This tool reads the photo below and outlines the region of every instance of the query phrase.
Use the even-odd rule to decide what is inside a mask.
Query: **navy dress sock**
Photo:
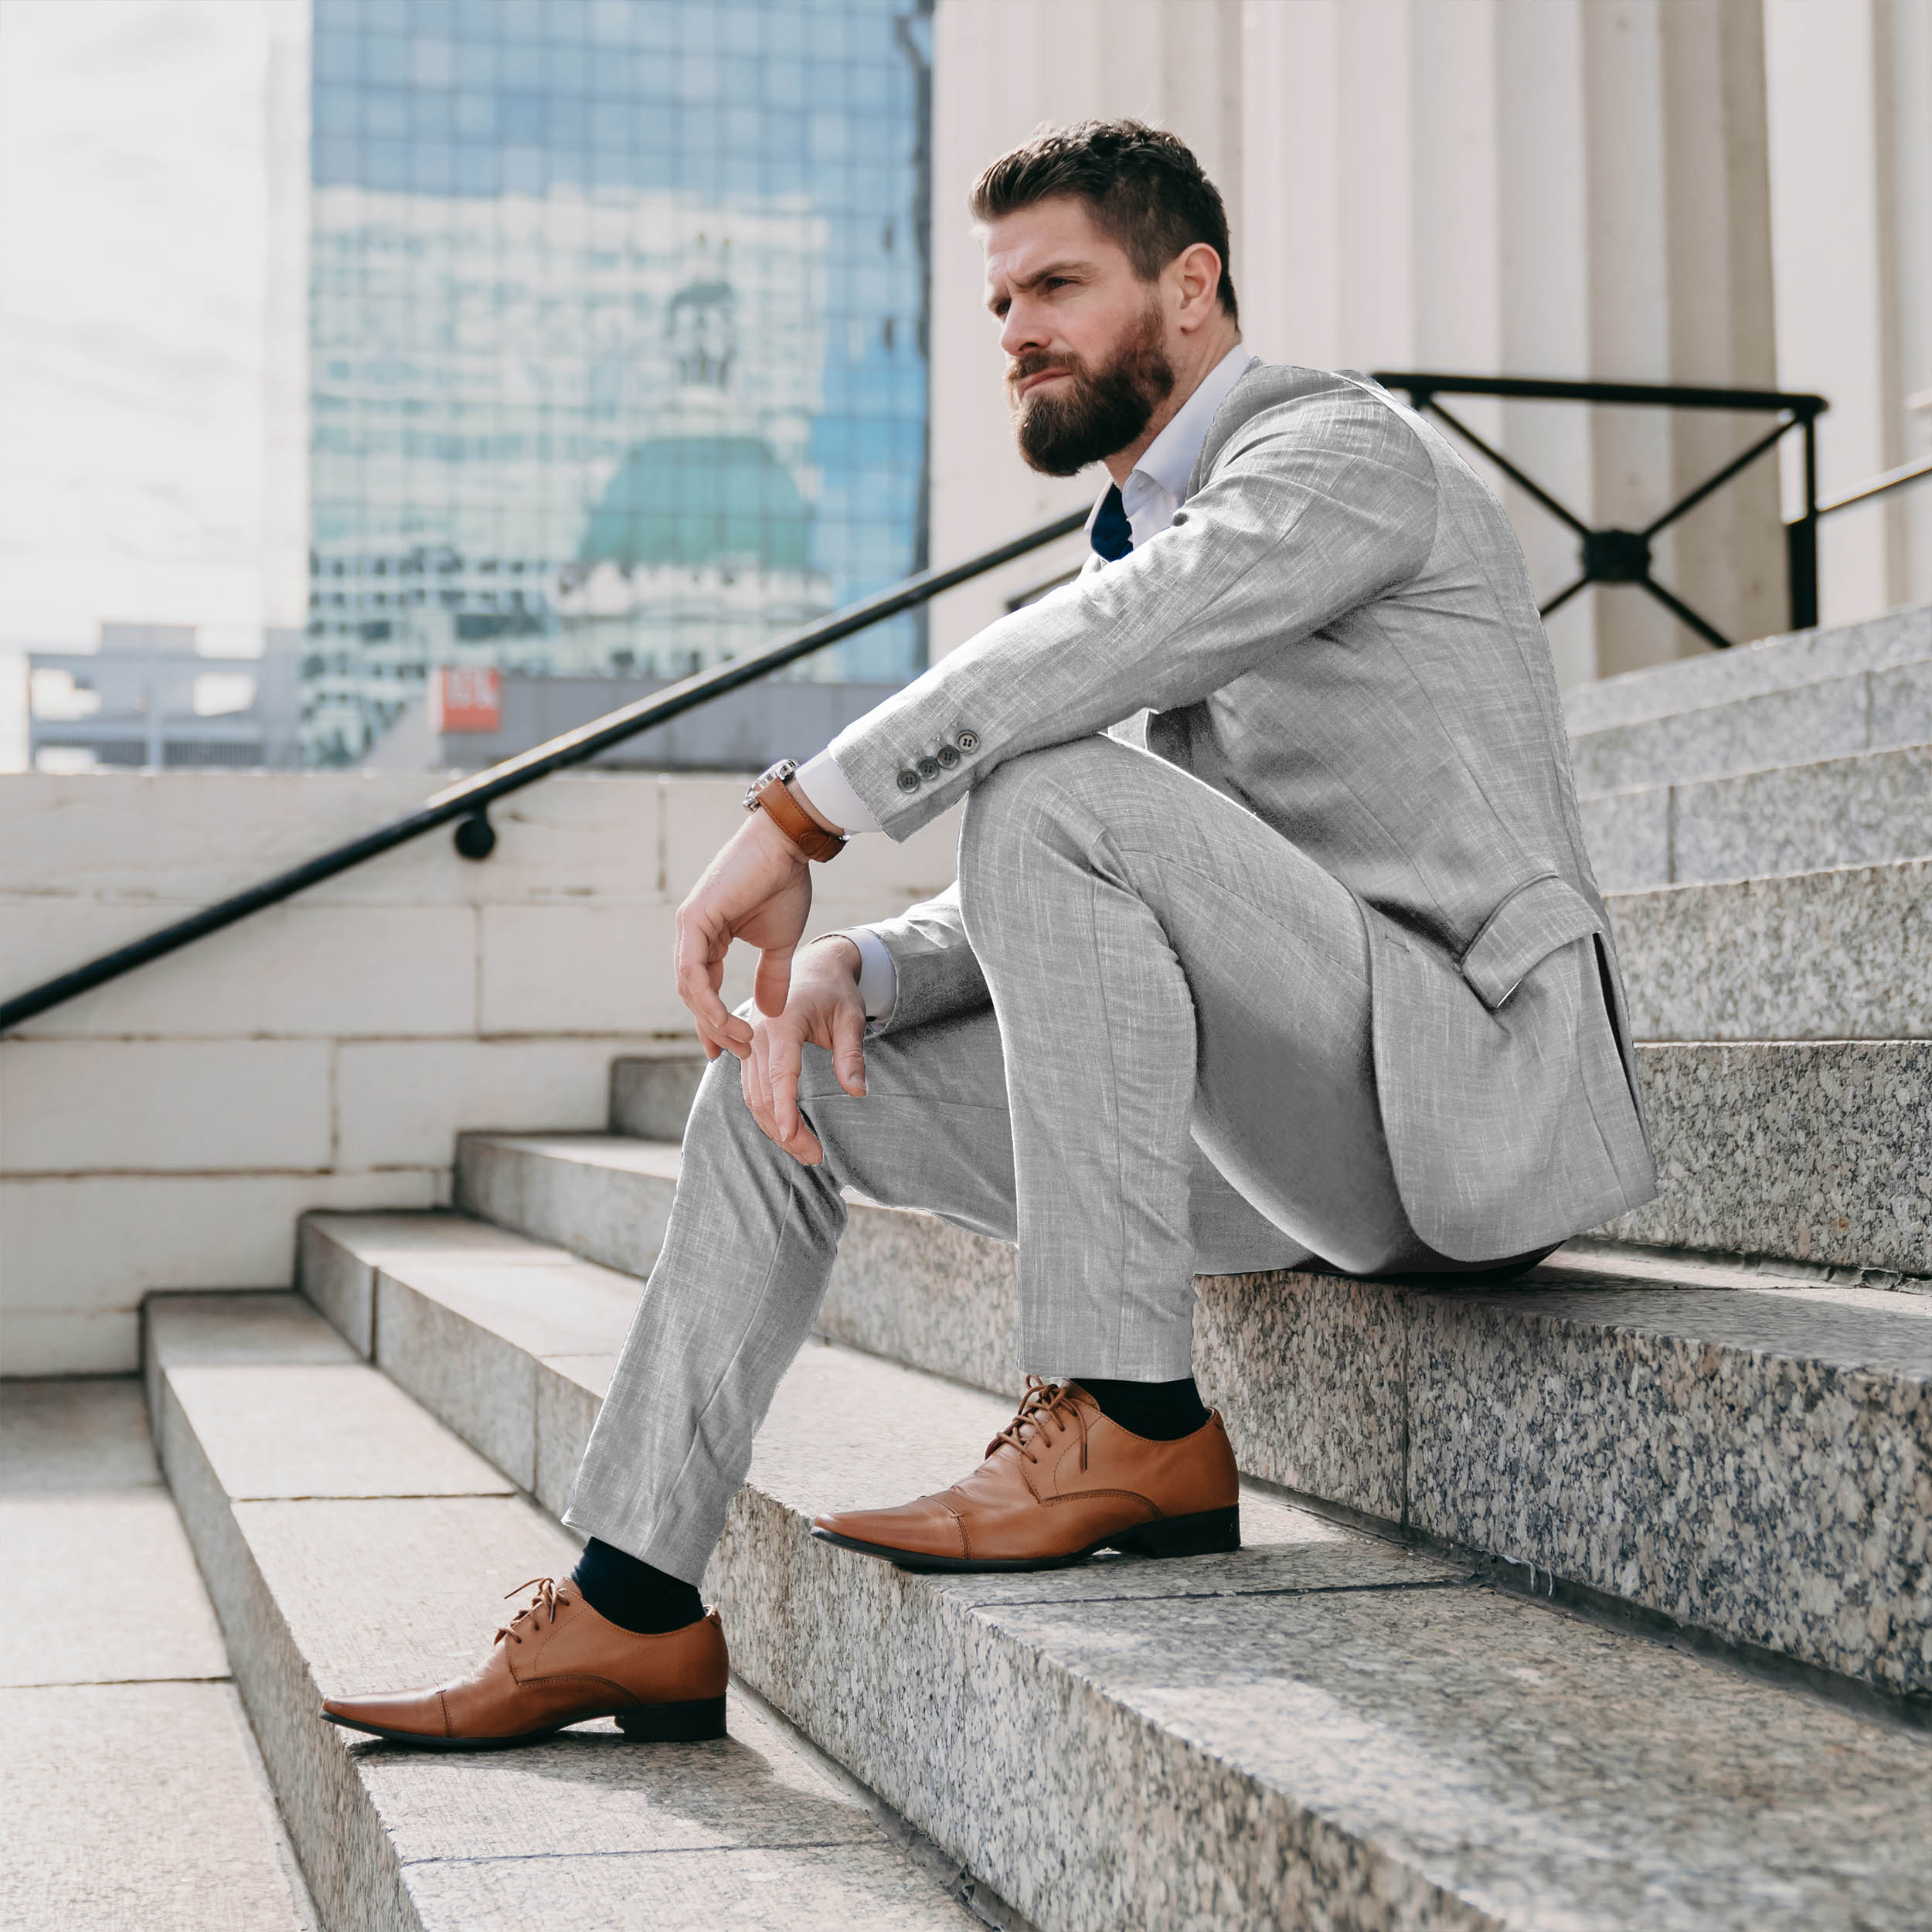
[[[1073,1378],[1094,1400],[1104,1416],[1132,1434],[1150,1440],[1172,1440],[1194,1433],[1207,1421],[1209,1414],[1192,1376],[1162,1383],[1082,1377]]]
[[[696,1587],[592,1536],[587,1543],[571,1578],[586,1602],[606,1619],[634,1634],[662,1634],[683,1628],[701,1619],[705,1611]]]

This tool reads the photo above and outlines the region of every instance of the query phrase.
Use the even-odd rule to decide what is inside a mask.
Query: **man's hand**
[[[866,1090],[863,1046],[866,1020],[857,984],[862,962],[858,948],[850,940],[836,934],[810,944],[798,957],[787,999],[779,1015],[760,1016],[751,1026],[752,1050],[741,1062],[741,1077],[746,1102],[764,1133],[804,1165],[818,1164],[823,1149],[798,1111],[798,1095],[803,1046],[809,1042],[831,1050],[836,1075],[847,1094],[862,1098]]]
[[[752,1053],[753,1029],[749,1022],[730,1013],[719,996],[725,960],[732,940],[740,938],[762,953],[754,983],[754,998],[762,1014],[778,1015],[785,1007],[793,955],[809,915],[812,893],[808,862],[798,849],[764,811],[756,811],[716,855],[676,914],[674,962],[679,995],[696,1019],[698,1033],[709,1060],[727,1050],[743,1060]]]

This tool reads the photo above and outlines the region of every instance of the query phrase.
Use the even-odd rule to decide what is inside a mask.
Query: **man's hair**
[[[1087,206],[1097,226],[1123,248],[1141,280],[1151,282],[1185,249],[1202,242],[1216,249],[1223,264],[1216,295],[1230,320],[1238,321],[1237,301],[1231,276],[1228,226],[1223,199],[1189,148],[1175,136],[1134,120],[1086,121],[1064,128],[1043,124],[1028,141],[992,162],[976,182],[968,200],[974,219],[986,223],[1053,197],[1077,197]]]

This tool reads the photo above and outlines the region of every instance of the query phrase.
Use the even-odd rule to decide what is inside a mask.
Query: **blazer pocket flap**
[[[1535,879],[1517,889],[1493,911],[1460,961],[1463,978],[1492,1012],[1502,1006],[1532,969],[1553,951],[1602,927],[1600,919],[1580,893],[1553,874]]]

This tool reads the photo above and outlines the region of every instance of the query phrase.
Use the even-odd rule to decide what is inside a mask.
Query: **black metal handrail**
[[[1716,649],[1730,648],[1733,641],[1651,575],[1652,539],[1773,447],[1794,427],[1802,430],[1804,512],[1786,524],[1787,580],[1792,629],[1810,629],[1818,623],[1817,522],[1825,510],[1817,498],[1816,418],[1829,407],[1826,398],[1811,393],[1691,386],[1475,376],[1416,372],[1376,372],[1372,379],[1386,388],[1406,391],[1417,412],[1431,412],[1579,537],[1579,576],[1539,607],[1546,618],[1592,583],[1628,583],[1641,587]],[[1440,403],[1440,394],[1783,415],[1784,419],[1639,530],[1593,528]]]
[[[1638,582],[1717,648],[1730,642],[1648,575],[1650,539],[1757,458],[1795,426],[1804,431],[1805,512],[1787,525],[1793,628],[1809,628],[1817,622],[1816,526],[1818,519],[1932,475],[1932,457],[1903,465],[1822,504],[1816,498],[1815,418],[1829,406],[1821,396],[1773,391],[1379,372],[1373,379],[1389,389],[1405,390],[1418,410],[1431,410],[1580,538],[1582,575],[1542,607],[1546,617],[1592,581]],[[496,842],[487,809],[496,800],[604,750],[1080,529],[1090,512],[1083,508],[955,566],[923,570],[758,652],[716,666],[467,778],[434,794],[415,812],[0,1003],[0,1032],[453,821],[457,849],[466,859],[486,859]],[[1435,400],[1440,394],[1787,413],[1787,419],[1640,531],[1594,530]]]
[[[492,767],[434,794],[418,811],[0,1003],[0,1034],[67,1001],[454,821],[457,848],[467,859],[486,859],[496,840],[486,813],[492,802],[824,648],[1081,529],[1090,512],[1083,507],[957,565],[923,570],[760,651],[713,668]]]

